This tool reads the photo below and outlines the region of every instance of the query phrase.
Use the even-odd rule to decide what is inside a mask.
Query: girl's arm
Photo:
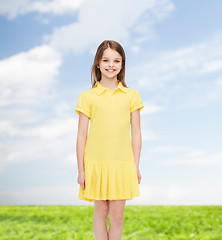
[[[76,150],[78,166],[78,171],[79,173],[84,172],[84,151],[87,138],[88,131],[89,117],[84,114],[81,111],[79,114],[78,131],[77,135]]]
[[[138,109],[131,113],[131,121],[130,119],[131,125],[131,138],[133,151],[134,155],[134,159],[136,164],[136,167],[139,168],[139,163],[141,150],[142,144],[142,138],[140,124],[140,110]]]

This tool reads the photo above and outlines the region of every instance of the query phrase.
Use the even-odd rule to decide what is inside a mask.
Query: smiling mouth
[[[114,72],[116,70],[112,70],[106,69],[106,71],[110,72]]]

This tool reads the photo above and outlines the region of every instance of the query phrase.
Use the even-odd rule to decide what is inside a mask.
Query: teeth
[[[115,70],[108,70],[106,71],[112,72]]]

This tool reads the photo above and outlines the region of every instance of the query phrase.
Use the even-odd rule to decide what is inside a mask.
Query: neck
[[[119,82],[120,81],[116,79],[118,78],[110,79],[103,78],[100,80],[100,84],[105,87],[114,87],[118,86]]]

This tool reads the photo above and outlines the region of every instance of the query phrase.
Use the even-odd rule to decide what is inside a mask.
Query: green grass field
[[[222,240],[222,206],[152,206],[148,205],[142,206],[134,206],[126,205],[124,215],[124,226],[122,239],[134,240]],[[94,206],[87,206],[0,206],[0,240],[12,240],[16,239],[21,240],[72,240],[70,239],[83,240],[94,239],[93,228],[93,220]],[[109,218],[107,224],[109,225]]]

